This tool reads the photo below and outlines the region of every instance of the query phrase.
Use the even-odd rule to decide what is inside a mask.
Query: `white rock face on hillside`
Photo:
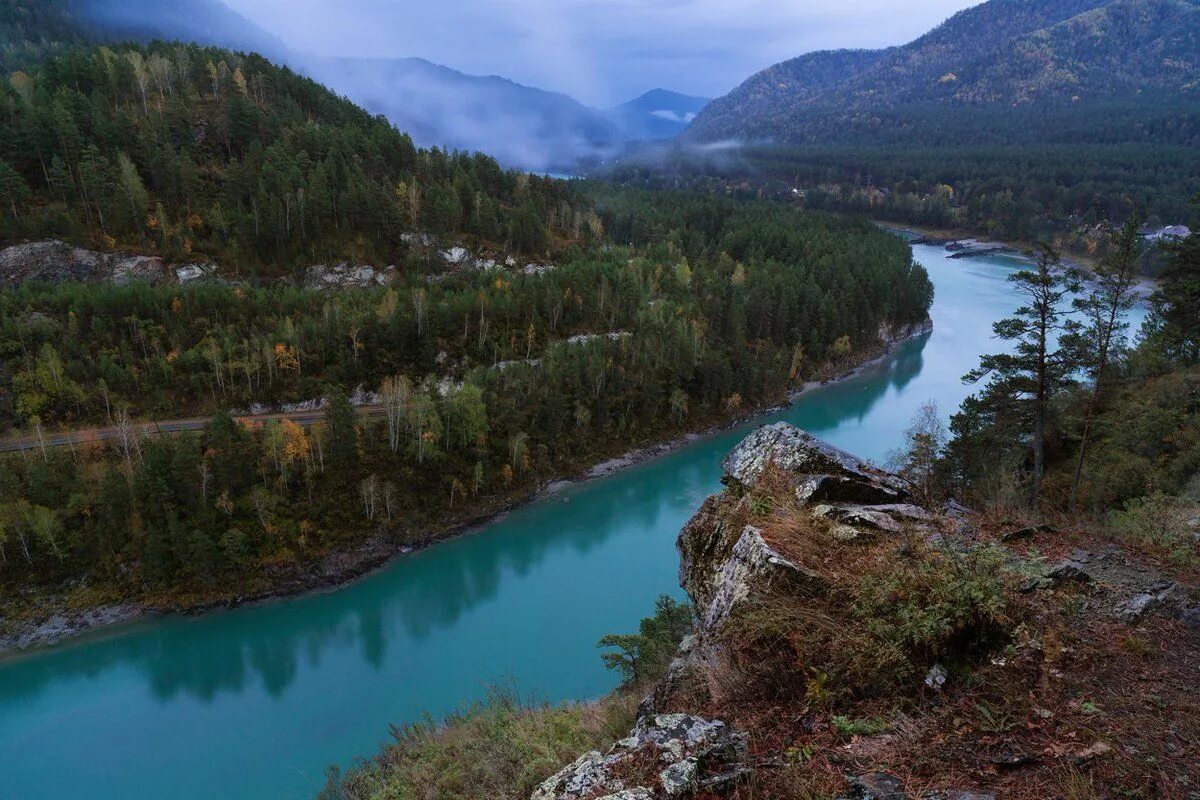
[[[198,262],[180,265],[169,265],[160,257],[126,253],[106,253],[72,246],[59,240],[43,240],[13,245],[0,249],[0,284],[14,286],[26,281],[57,283],[72,281],[121,285],[137,282],[179,284],[200,280],[217,279],[217,265],[207,262]]]

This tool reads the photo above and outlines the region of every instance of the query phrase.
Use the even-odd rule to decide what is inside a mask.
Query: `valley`
[[[917,258],[929,267],[937,292],[933,334],[904,343],[885,361],[852,378],[801,394],[790,408],[685,446],[612,475],[555,491],[475,533],[408,556],[342,590],[200,617],[165,617],[0,663],[3,706],[28,710],[0,721],[0,738],[20,744],[6,753],[31,752],[79,763],[79,754],[59,749],[95,742],[83,720],[107,726],[104,703],[125,707],[127,723],[139,730],[192,729],[173,766],[153,769],[161,783],[146,785],[155,753],[110,740],[122,749],[92,763],[126,764],[123,774],[105,780],[85,769],[56,773],[29,759],[0,763],[3,773],[19,776],[18,792],[61,795],[90,785],[92,797],[124,797],[136,787],[156,793],[200,797],[218,789],[228,797],[256,797],[286,786],[303,797],[321,784],[324,766],[373,750],[388,725],[449,712],[488,684],[513,680],[524,691],[555,700],[592,698],[614,686],[595,654],[594,642],[605,632],[629,628],[662,592],[674,592],[674,533],[715,483],[717,462],[750,428],[781,418],[881,460],[920,403],[935,395],[948,404],[967,392],[957,379],[987,340],[990,321],[1009,301],[1003,278],[1021,264],[1012,258],[955,262],[941,248],[917,248]],[[75,708],[77,745],[57,740],[54,717]],[[86,710],[66,698],[83,689],[103,704]],[[215,777],[235,772],[247,776],[235,789]],[[188,751],[203,751],[222,761],[191,762]],[[243,731],[237,739],[217,744],[230,724]],[[290,754],[282,760],[262,756],[275,747]],[[154,656],[163,648],[176,655],[164,662]],[[204,709],[200,725],[193,713],[198,703]],[[353,684],[354,702],[340,689]],[[36,730],[53,738],[33,740]],[[296,738],[281,744],[284,730]]]
[[[683,0],[672,4],[428,3],[308,0],[0,0],[0,799],[232,798],[242,800],[1185,800],[1199,787],[1200,446],[1200,0],[946,0],[919,6]]]

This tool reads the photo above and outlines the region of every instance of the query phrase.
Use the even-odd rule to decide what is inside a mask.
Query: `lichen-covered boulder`
[[[722,465],[728,480],[746,487],[754,487],[768,464],[773,464],[795,480],[797,495],[802,501],[812,503],[841,503],[880,504],[902,503],[910,496],[908,485],[903,479],[879,469],[785,422],[760,427],[750,434],[729,453]]]
[[[624,788],[620,780],[614,777],[610,767],[619,760],[611,756],[606,756],[597,751],[591,751],[580,756],[577,760],[543,782],[531,795],[531,800],[556,800],[560,798],[580,798],[594,794],[598,791],[619,791]]]
[[[643,787],[634,787],[636,788],[623,790],[597,798],[597,800],[654,800],[655,796],[653,792]]]
[[[698,608],[702,632],[714,630],[731,615],[737,606],[748,598],[753,590],[760,591],[773,588],[795,591],[816,591],[824,584],[820,576],[795,564],[771,547],[764,539],[760,530],[752,526],[746,526],[728,558],[719,570],[710,577],[712,584],[709,591],[700,593],[708,597],[707,605]]]
[[[746,756],[748,737],[722,722],[687,714],[650,714],[639,719],[629,736],[619,741],[605,754],[595,751],[587,753],[540,785],[531,796],[531,800],[572,800],[602,796],[617,800],[645,800],[658,797],[685,797],[700,788],[720,785],[742,770],[740,763]],[[628,786],[620,775],[639,772],[636,765],[648,759],[660,766],[657,771],[640,770],[647,778],[646,785]]]

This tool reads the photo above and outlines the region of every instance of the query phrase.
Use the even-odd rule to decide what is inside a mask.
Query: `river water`
[[[515,511],[483,531],[406,556],[359,582],[335,591],[190,618],[168,618],[132,625],[0,663],[0,800],[158,798],[244,800],[311,798],[322,782],[324,767],[372,753],[388,736],[388,725],[444,715],[497,682],[513,682],[526,694],[553,700],[594,698],[614,687],[616,677],[602,668],[595,642],[605,633],[633,631],[661,593],[683,596],[677,585],[676,533],[706,495],[720,489],[720,459],[746,432],[762,422],[786,420],[864,457],[884,460],[922,401],[934,398],[947,416],[969,392],[959,378],[976,364],[977,354],[995,348],[989,325],[1016,305],[1005,278],[1024,263],[1007,255],[951,261],[943,249],[918,245],[913,250],[936,284],[933,334],[903,344],[891,358],[855,378],[806,393],[793,407],[603,479],[576,485]]]

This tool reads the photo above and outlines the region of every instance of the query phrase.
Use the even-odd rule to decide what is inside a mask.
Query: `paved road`
[[[61,432],[45,432],[40,443],[37,436],[8,437],[0,440],[0,452],[12,452],[37,449],[41,447],[55,447],[120,439],[120,432],[116,426],[105,426]],[[185,431],[202,430],[212,417],[195,417],[185,419],[130,423],[130,433],[151,436]],[[288,419],[302,426],[310,426],[324,419],[324,410],[287,412],[237,416],[237,420],[245,424],[262,424],[272,420]],[[367,405],[356,408],[361,417],[376,417],[385,415],[386,409],[381,405]]]

